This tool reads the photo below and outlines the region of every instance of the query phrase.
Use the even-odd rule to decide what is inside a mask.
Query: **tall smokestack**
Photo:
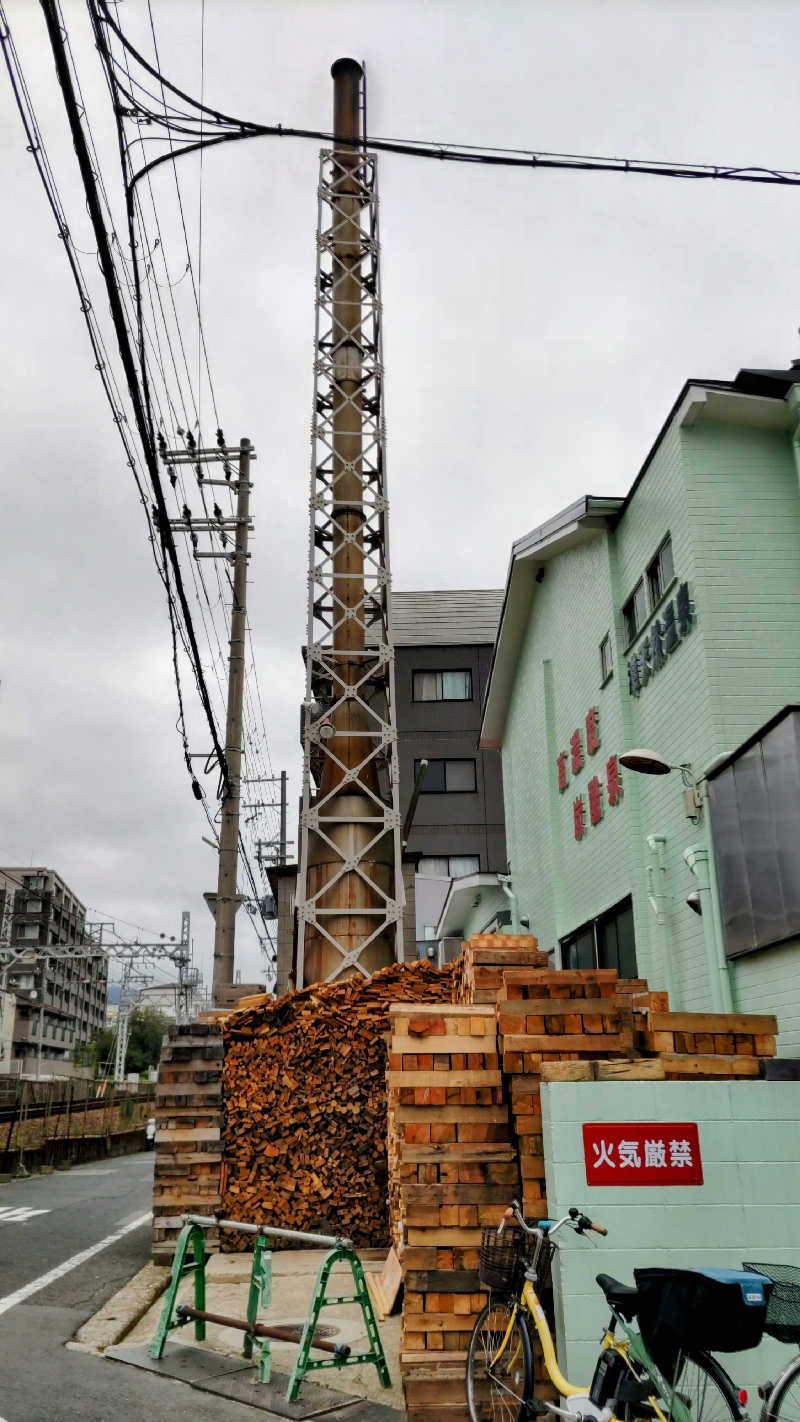
[[[344,57],[331,66],[334,83],[334,150],[321,156],[317,283],[317,330],[314,401],[304,785],[298,901],[298,982],[308,983],[360,972],[368,974],[402,956],[400,846],[387,512],[384,469],[376,160],[363,147],[362,66]],[[311,775],[319,788],[312,796]]]

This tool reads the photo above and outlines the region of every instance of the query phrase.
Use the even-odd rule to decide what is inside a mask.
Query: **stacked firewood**
[[[227,1217],[295,1229],[348,1235],[360,1246],[384,1246],[389,1236],[386,1069],[390,1003],[395,1002],[449,1002],[452,995],[452,972],[423,962],[388,967],[373,975],[305,989],[275,1001],[262,1001],[229,1015],[222,1024],[225,1048],[223,1083],[225,1109],[222,1208]],[[248,1240],[225,1232],[225,1248],[248,1248]]]

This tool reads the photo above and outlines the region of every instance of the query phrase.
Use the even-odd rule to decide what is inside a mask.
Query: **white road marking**
[[[82,1179],[88,1176],[106,1176],[114,1173],[118,1173],[118,1168],[100,1169],[95,1169],[79,1167],[70,1173],[79,1174]]]
[[[150,1222],[152,1217],[150,1210],[127,1225],[88,1248],[72,1256],[62,1263],[12,1293],[0,1299],[0,1315],[4,1313],[81,1265],[87,1262],[96,1255],[117,1242],[129,1232]]]
[[[5,1206],[0,1208],[0,1224],[14,1222],[23,1222],[32,1217],[38,1215],[51,1212],[48,1208],[39,1209],[22,1206],[17,1207]]]

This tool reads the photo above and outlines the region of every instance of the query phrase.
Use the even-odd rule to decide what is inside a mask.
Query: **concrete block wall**
[[[742,1260],[800,1265],[800,1131],[800,1082],[739,1081],[543,1083],[541,1093],[548,1204],[551,1217],[558,1217],[575,1204],[608,1228],[610,1235],[595,1246],[571,1234],[565,1239],[554,1270],[559,1348],[570,1381],[589,1382],[597,1354],[597,1341],[609,1312],[594,1276],[603,1271],[632,1284],[634,1266],[698,1267],[703,1265],[741,1268]],[[703,1186],[588,1187],[586,1179],[581,1125],[588,1121],[629,1122],[697,1122],[704,1177]],[[757,1408],[756,1385],[777,1373],[790,1355],[788,1349],[768,1338],[755,1350],[721,1358],[736,1382],[745,1387]]]

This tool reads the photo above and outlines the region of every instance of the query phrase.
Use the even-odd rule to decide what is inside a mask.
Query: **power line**
[[[364,148],[444,162],[469,163],[495,167],[607,172],[667,177],[680,179],[725,181],[800,187],[800,172],[761,165],[699,164],[668,161],[539,151],[531,147],[492,147],[462,143],[373,137],[346,139],[327,131],[282,125],[265,125],[231,116],[191,97],[154,68],[128,40],[110,12],[107,0],[87,0],[92,14],[113,30],[124,47],[144,70],[192,110],[187,114],[172,106],[174,116],[156,114],[138,100],[132,86],[126,96],[133,110],[125,116],[164,125],[189,140],[179,151],[186,154],[222,143],[256,137],[291,137],[347,147]],[[172,151],[148,161],[132,178],[133,184],[176,154]],[[210,138],[203,136],[207,121],[217,129],[217,136]],[[158,141],[157,135],[141,141]],[[139,83],[140,92],[148,93]]]

